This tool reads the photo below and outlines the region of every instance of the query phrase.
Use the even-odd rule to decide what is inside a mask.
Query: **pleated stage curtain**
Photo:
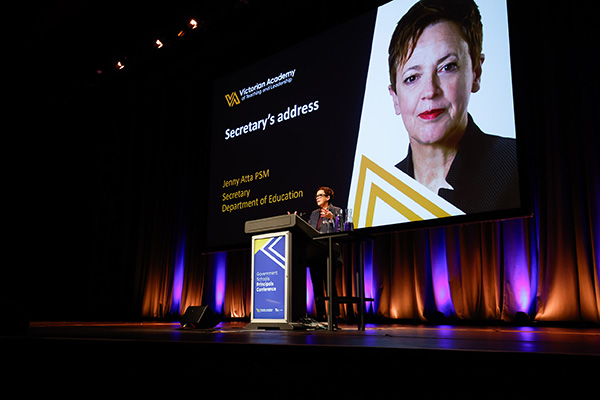
[[[425,320],[442,314],[451,320],[482,321],[513,321],[517,312],[524,312],[537,321],[581,321],[598,323],[600,309],[597,249],[589,235],[587,243],[576,244],[576,235],[563,235],[563,245],[540,246],[540,236],[537,231],[538,219],[534,217],[378,235],[371,244],[365,245],[367,295],[375,298],[375,303],[366,305],[370,314],[388,319]],[[202,263],[187,266],[186,281],[181,311],[190,305],[210,304],[226,317],[241,318],[250,316],[250,253],[246,251],[223,253],[225,277],[219,289],[215,271],[217,255],[204,255]],[[340,295],[356,295],[356,284],[354,272],[355,250],[347,248],[344,252],[345,267],[338,269],[336,285]],[[341,318],[351,320],[356,316],[356,306],[342,306]],[[224,291],[220,304],[213,301],[216,289]],[[154,292],[160,293],[161,286],[157,281]],[[560,236],[558,232],[545,235]],[[564,232],[575,232],[574,227]],[[580,253],[587,248],[591,253]]]
[[[514,242],[511,238],[517,235],[522,239],[529,229],[529,219],[498,222],[491,222],[394,234],[377,238],[373,245],[373,273],[375,277],[374,286],[379,299],[377,312],[384,317],[406,319],[424,319],[442,312],[445,316],[465,320],[511,320],[518,311],[530,313],[534,304],[536,275],[535,252],[528,251],[529,240]]]

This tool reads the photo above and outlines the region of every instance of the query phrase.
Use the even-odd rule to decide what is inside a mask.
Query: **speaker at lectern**
[[[252,307],[251,320],[245,329],[280,329],[291,330],[302,326],[294,322],[306,315],[306,253],[309,246],[320,246],[312,239],[320,234],[297,214],[290,214],[255,220],[247,221],[245,225],[245,234],[251,234],[251,282],[252,288],[251,303]]]

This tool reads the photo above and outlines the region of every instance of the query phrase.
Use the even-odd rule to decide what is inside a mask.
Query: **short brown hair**
[[[396,91],[396,77],[398,66],[407,61],[412,55],[414,48],[425,28],[441,20],[453,22],[459,26],[463,39],[467,42],[472,63],[474,68],[478,63],[482,52],[483,30],[480,13],[478,7],[473,0],[421,0],[410,8],[408,12],[400,19],[392,36],[389,48],[389,55],[388,59],[390,79],[392,90]]]
[[[325,195],[330,197],[330,201],[332,200],[334,196],[334,192],[331,188],[327,187],[321,187],[316,191],[323,190],[325,193]]]

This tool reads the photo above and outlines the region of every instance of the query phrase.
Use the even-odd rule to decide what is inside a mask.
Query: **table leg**
[[[333,332],[334,326],[334,309],[335,305],[334,302],[333,289],[335,282],[333,282],[333,272],[334,264],[333,259],[332,244],[332,240],[331,236],[328,240],[328,253],[329,251],[327,262],[327,295],[329,300],[328,303],[328,330]]]
[[[364,277],[364,256],[363,241],[358,242],[359,250],[359,262],[358,269],[359,267],[358,275],[359,273],[358,282],[359,300],[358,305],[359,319],[358,328],[361,332],[365,330],[365,300]]]

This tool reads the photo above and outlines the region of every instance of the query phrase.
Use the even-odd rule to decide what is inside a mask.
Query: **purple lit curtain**
[[[585,211],[596,216],[593,228],[585,238],[585,227],[555,219],[554,229],[538,232],[540,217],[488,222],[380,235],[366,249],[366,294],[375,298],[374,306],[367,306],[371,314],[390,319],[425,319],[440,312],[454,320],[467,320],[512,321],[517,312],[525,312],[533,319],[540,321],[572,321],[599,322],[600,300],[597,235],[599,227],[596,209]],[[250,316],[250,255],[248,251],[227,252],[226,275],[222,304],[214,304],[227,317],[241,318]],[[214,275],[217,255],[204,255],[205,263],[200,264],[200,268],[189,268],[186,284],[188,296],[184,296],[183,305],[208,304],[219,284],[213,275],[209,284],[206,280],[192,278],[196,271]],[[339,294],[356,296],[353,264],[356,251],[344,251],[346,266],[338,272],[337,286]],[[350,320],[355,316],[356,309],[342,306],[341,317]],[[561,243],[551,241],[552,245],[544,244],[544,238],[561,238]],[[211,292],[202,302],[197,293]]]
[[[598,249],[591,235],[579,245],[575,240],[582,234],[577,226],[562,227],[575,235],[564,235],[564,245],[540,246],[539,218],[535,217],[379,235],[373,241],[372,250],[366,245],[366,294],[375,298],[374,306],[367,306],[371,314],[390,319],[424,319],[437,312],[456,320],[496,320],[512,321],[517,312],[524,312],[539,321],[576,321],[599,322],[598,252],[587,254],[586,249]],[[226,264],[219,268],[227,268],[222,305],[213,303],[226,317],[250,317],[249,251],[228,252]],[[217,254],[203,256],[205,261],[199,268],[189,268],[184,305],[208,304],[218,287],[215,275]],[[357,252],[350,250],[344,252],[346,266],[338,272],[337,291],[344,295],[355,295],[354,264]],[[356,309],[342,306],[341,317],[350,320],[355,316]],[[193,279],[194,271],[201,271],[211,276],[210,280]],[[547,232],[543,236],[560,236],[559,231]],[[204,300],[197,293],[212,292]],[[595,219],[595,233],[600,227]]]
[[[201,305],[209,305],[214,311],[228,318],[246,318],[250,316],[250,292],[251,288],[250,275],[250,255],[248,251],[230,251],[200,255],[198,260],[187,263],[184,288],[182,294],[180,309],[175,311],[183,314],[188,306]]]
[[[373,267],[376,278],[374,284],[379,300],[377,312],[384,317],[406,319],[425,319],[427,315],[442,313],[447,317],[466,320],[511,320],[518,311],[529,313],[535,310],[535,291],[537,270],[535,252],[529,250],[529,225],[531,220],[521,219],[501,222],[490,222],[393,234],[376,238],[374,245]]]

